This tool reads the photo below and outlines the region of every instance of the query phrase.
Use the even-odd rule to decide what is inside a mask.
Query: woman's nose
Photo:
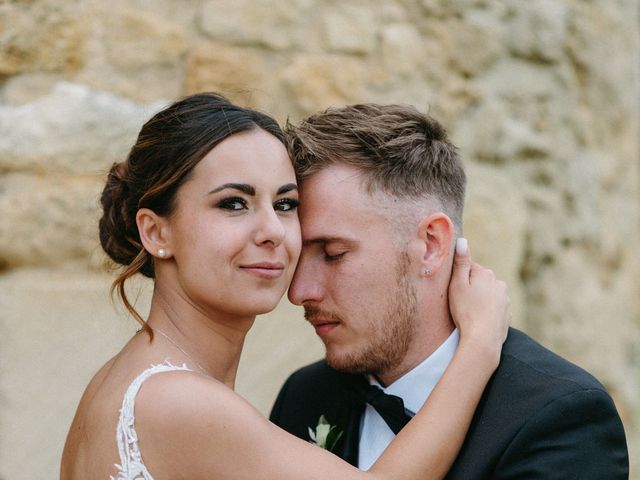
[[[260,214],[260,222],[256,234],[256,238],[255,240],[257,245],[271,244],[276,247],[281,244],[285,235],[285,229],[282,221],[277,214],[272,208],[265,208]]]

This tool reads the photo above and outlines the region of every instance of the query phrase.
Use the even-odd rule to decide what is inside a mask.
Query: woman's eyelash
[[[226,210],[239,211],[247,208],[248,204],[246,200],[240,197],[229,197],[220,201],[215,205],[218,207]],[[283,212],[294,211],[299,205],[299,200],[292,198],[286,198],[278,200],[274,204],[274,209]]]
[[[291,211],[296,209],[299,205],[299,200],[292,198],[286,198],[277,201],[274,205],[274,209],[281,211]]]
[[[247,207],[247,204],[245,200],[239,197],[229,197],[231,198],[226,198],[220,201],[216,206],[223,209],[237,211],[241,210]]]

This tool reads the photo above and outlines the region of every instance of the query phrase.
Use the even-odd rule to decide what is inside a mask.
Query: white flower
[[[314,431],[311,427],[308,427],[308,431],[312,443],[324,449],[331,451],[335,446],[342,435],[343,431],[337,431],[335,425],[333,426],[329,424],[324,415],[321,415]]]

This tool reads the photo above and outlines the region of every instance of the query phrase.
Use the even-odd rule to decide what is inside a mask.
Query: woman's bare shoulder
[[[144,419],[147,415],[154,419],[170,412],[174,417],[193,414],[204,415],[218,412],[220,408],[233,408],[237,403],[239,408],[253,408],[250,404],[225,384],[213,378],[191,370],[172,370],[153,375],[142,384],[136,400],[136,418]]]
[[[229,453],[229,446],[254,430],[262,430],[268,421],[252,406],[230,388],[217,380],[192,371],[172,371],[154,375],[143,384],[136,400],[136,414],[135,423],[141,449],[148,468],[173,474],[190,475],[190,478],[198,478],[197,473],[206,469],[211,473]]]

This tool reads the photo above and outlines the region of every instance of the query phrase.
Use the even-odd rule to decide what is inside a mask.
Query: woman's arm
[[[195,479],[222,478],[280,480],[319,479],[390,479],[399,480],[443,478],[455,458],[464,438],[478,401],[489,378],[497,366],[510,315],[505,285],[495,280],[493,273],[470,262],[468,254],[456,255],[450,290],[451,310],[461,335],[459,347],[449,367],[424,406],[394,440],[369,472],[360,471],[327,451],[290,435],[269,422],[247,402],[225,386],[195,374],[172,372],[149,380],[141,390],[137,404],[137,427],[145,462],[156,479],[181,477]]]

